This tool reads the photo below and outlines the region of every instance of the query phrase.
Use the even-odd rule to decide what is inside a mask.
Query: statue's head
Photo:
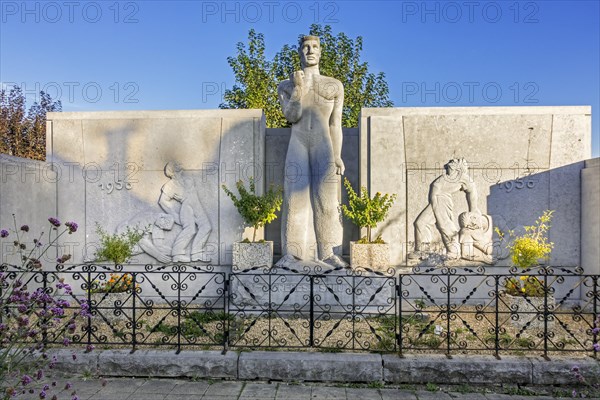
[[[459,226],[462,228],[466,228],[475,230],[481,228],[483,224],[482,217],[480,214],[472,212],[464,212],[459,215]]]
[[[299,44],[299,52],[302,68],[314,66],[318,65],[320,60],[321,54],[321,49],[320,40],[318,36],[312,36],[303,36]]]
[[[182,171],[181,165],[174,161],[170,161],[172,162],[169,162],[165,165],[164,172],[167,177],[172,178],[177,174]]]
[[[446,170],[448,175],[450,175],[454,174],[458,172],[462,174],[466,174],[468,171],[468,166],[467,161],[463,158],[459,159],[453,159],[448,162],[444,167]]]
[[[171,230],[173,227],[175,222],[174,217],[168,214],[160,213],[155,221],[155,225],[161,229],[166,230]]]

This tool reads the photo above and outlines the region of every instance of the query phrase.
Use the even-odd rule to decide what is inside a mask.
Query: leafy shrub
[[[372,199],[365,187],[361,187],[360,196],[355,192],[347,178],[344,178],[344,185],[348,195],[348,205],[341,204],[342,213],[352,222],[360,228],[367,228],[367,235],[358,242],[361,243],[385,243],[380,235],[372,242],[371,230],[376,227],[378,223],[382,222],[386,217],[396,198],[396,194],[382,194],[378,191]]]
[[[521,268],[526,269],[539,264],[539,260],[544,259],[548,259],[553,247],[553,243],[548,241],[547,235],[551,225],[550,223],[553,215],[554,210],[546,210],[536,221],[534,225],[528,226],[524,226],[525,234],[517,236],[512,229],[508,231],[510,241],[507,245],[513,265]],[[503,241],[506,237],[505,233],[496,228],[496,232]]]
[[[249,178],[249,191],[246,189],[242,180],[238,181],[236,185],[239,194],[239,198],[224,185],[222,185],[222,189],[232,200],[235,206],[247,225],[254,228],[252,242],[256,242],[256,233],[259,228],[264,226],[277,218],[276,212],[280,210],[282,203],[282,189],[279,187],[270,186],[266,193],[262,196],[257,195],[254,178]]]
[[[553,243],[548,241],[548,232],[554,211],[550,210],[546,210],[536,221],[534,225],[524,226],[525,233],[522,235],[515,235],[513,230],[508,231],[510,241],[507,245],[513,265],[525,270],[535,266],[543,259],[548,260],[553,247]],[[521,295],[524,296],[543,297],[545,292],[543,284],[538,277],[523,275],[518,278],[514,277],[508,278],[505,284],[506,293],[515,296]],[[503,241],[506,237],[505,233],[496,228],[496,232]]]
[[[121,264],[125,263],[131,258],[134,247],[142,238],[145,233],[145,231],[140,232],[139,230],[128,227],[125,232],[118,234],[109,234],[96,222],[96,231],[100,239],[100,247],[95,254],[96,258],[96,261],[110,261],[116,264]]]

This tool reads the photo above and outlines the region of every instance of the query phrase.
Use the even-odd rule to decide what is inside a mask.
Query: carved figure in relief
[[[282,216],[282,252],[284,256],[278,265],[297,260],[307,259],[307,236],[309,227],[314,227],[317,244],[318,259],[332,266],[346,266],[347,264],[341,257],[343,233],[338,195],[340,188],[339,176],[343,174],[345,167],[341,157],[342,141],[342,128],[341,121],[344,96],[344,89],[342,83],[336,79],[320,75],[319,64],[321,53],[320,39],[315,36],[304,36],[298,46],[302,69],[291,74],[289,79],[281,82],[278,87],[278,94],[283,113],[287,120],[292,123],[292,131],[286,158],[284,184],[284,198]],[[308,221],[312,206],[313,220]]]
[[[495,259],[492,255],[494,250],[492,217],[488,215],[471,212],[464,212],[459,215],[459,227],[460,225],[459,239],[461,247],[461,258],[470,261],[482,262],[491,265],[495,263]]]
[[[173,216],[168,214],[151,211],[145,211],[135,215],[131,218],[119,225],[116,230],[117,234],[126,232],[128,228],[133,228],[145,232],[142,238],[137,244],[132,251],[132,255],[146,253],[165,265],[172,261],[171,252],[172,244],[167,242],[164,232],[172,230],[175,221]]]
[[[188,262],[192,261],[211,262],[205,252],[205,246],[212,229],[207,215],[200,200],[193,178],[186,176],[181,166],[176,162],[168,162],[163,171],[170,180],[163,185],[158,203],[163,210],[174,218],[175,223],[181,225],[182,229],[175,239],[171,252],[173,262]]]
[[[433,229],[437,228],[442,238],[443,243],[446,249],[446,255],[449,260],[460,258],[459,232],[454,220],[452,195],[460,190],[466,193],[469,211],[476,214],[481,214],[477,207],[477,193],[476,188],[468,174],[468,165],[465,159],[451,159],[444,167],[446,171],[431,183],[429,193],[429,203],[414,222],[415,240],[414,252],[408,255],[408,259],[417,259],[423,256],[422,250],[427,247],[433,240]]]

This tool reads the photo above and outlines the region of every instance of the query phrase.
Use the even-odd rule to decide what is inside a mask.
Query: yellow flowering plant
[[[546,210],[536,221],[534,225],[524,226],[525,233],[521,235],[515,235],[514,231],[508,230],[508,236],[510,241],[507,245],[511,259],[513,265],[524,270],[527,270],[539,264],[541,260],[547,262],[553,248],[554,244],[548,240],[548,232],[550,228],[554,210]],[[540,296],[544,296],[544,290],[543,285],[539,278],[527,275],[523,275],[518,278],[512,277],[506,280],[505,286],[506,292],[511,295]],[[505,233],[496,228],[496,232],[502,241],[506,239]]]
[[[94,280],[91,286],[90,292],[95,293],[122,293],[134,288],[133,280],[133,276],[129,273],[119,274],[115,274],[111,273],[110,278],[106,281]],[[135,285],[136,289],[140,285]]]

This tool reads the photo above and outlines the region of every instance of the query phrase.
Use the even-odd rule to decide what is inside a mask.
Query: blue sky
[[[211,1],[10,1],[0,0],[0,83],[5,84],[17,83],[25,90],[31,103],[42,88],[61,100],[65,111],[163,109],[198,109],[217,108],[223,91],[235,83],[226,57],[235,55],[237,42],[245,40],[251,27],[265,35],[268,57],[287,43],[294,43],[299,33],[307,32],[311,23],[330,24],[334,33],[343,32],[352,37],[362,36],[364,40],[363,59],[369,62],[371,72],[385,72],[390,89],[390,97],[396,107],[417,106],[487,106],[592,105],[593,156],[600,154],[599,114],[600,108],[600,9],[598,1],[323,1],[253,1],[233,2]]]

